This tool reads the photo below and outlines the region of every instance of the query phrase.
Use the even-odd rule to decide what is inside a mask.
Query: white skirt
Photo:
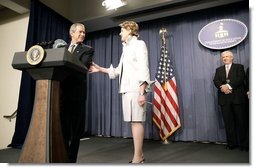
[[[125,122],[144,122],[146,119],[145,104],[144,106],[140,106],[138,103],[138,101],[139,93],[135,92],[128,92],[126,93],[122,93],[122,100],[123,114],[123,118]]]

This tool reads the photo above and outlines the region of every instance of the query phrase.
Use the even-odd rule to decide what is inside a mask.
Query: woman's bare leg
[[[132,131],[134,146],[134,154],[133,158],[132,163],[139,163],[143,161],[143,146],[144,132],[144,128],[143,123],[139,122],[132,122],[131,127],[132,127]]]

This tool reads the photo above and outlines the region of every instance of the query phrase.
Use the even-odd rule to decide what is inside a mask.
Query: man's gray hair
[[[233,54],[232,51],[228,50],[224,51],[221,53],[221,56],[226,55],[226,54],[232,56],[233,58]]]
[[[79,26],[84,27],[85,30],[85,27],[82,23],[76,23],[72,24],[72,26],[70,28],[69,34],[70,32],[70,34],[75,32],[77,28],[77,26]]]

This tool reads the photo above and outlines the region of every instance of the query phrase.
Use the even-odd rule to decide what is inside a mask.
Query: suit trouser
[[[84,109],[86,108],[81,108],[81,106],[77,103],[69,102],[71,105],[75,104],[75,106],[67,106],[64,110],[61,116],[63,116],[61,118],[63,134],[65,142],[66,149],[68,153],[69,159],[71,163],[75,163],[77,161],[77,157],[80,143],[80,139],[84,132]]]
[[[72,86],[72,82],[71,84],[68,83],[62,87],[63,91],[62,90],[61,105],[61,116],[62,130],[65,142],[66,149],[68,153],[70,162],[73,163],[77,161],[77,157],[80,143],[80,139],[84,133],[84,121],[86,106],[86,96],[85,85],[82,85],[82,82],[73,80],[73,83],[77,82],[81,83],[80,85],[76,85]]]
[[[248,139],[248,133],[249,129],[248,122],[248,116],[245,104],[228,104],[224,105],[221,105],[222,113],[224,121],[225,127],[226,132],[227,142],[228,145],[234,147],[232,146],[248,147],[249,140]]]

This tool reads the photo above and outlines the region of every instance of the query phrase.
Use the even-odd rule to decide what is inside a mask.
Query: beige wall
[[[0,149],[6,148],[9,143],[11,142],[15,127],[15,123],[16,119],[10,121],[2,117],[5,115],[11,115],[17,108],[18,99],[21,76],[21,72],[13,69],[11,65],[14,53],[20,51],[24,51],[28,24],[29,17],[28,13],[23,15],[4,22],[0,22],[0,80],[1,78],[0,87]]]

